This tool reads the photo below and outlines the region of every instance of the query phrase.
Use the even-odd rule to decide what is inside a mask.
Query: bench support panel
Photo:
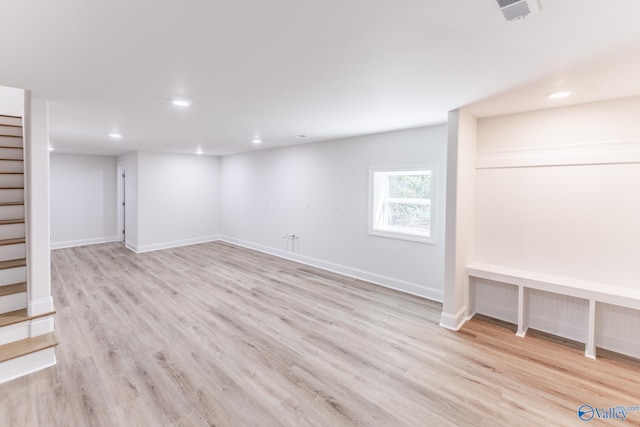
[[[528,293],[525,287],[519,284],[518,289],[518,325],[516,335],[519,337],[524,338],[528,329]]]

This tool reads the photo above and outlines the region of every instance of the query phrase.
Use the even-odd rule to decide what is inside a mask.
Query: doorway
[[[117,211],[118,241],[125,243],[126,241],[126,166],[123,164],[118,164],[117,177],[118,181],[117,188]]]

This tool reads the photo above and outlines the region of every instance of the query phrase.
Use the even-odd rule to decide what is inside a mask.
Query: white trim
[[[502,307],[490,304],[479,302],[476,301],[475,308],[475,314],[479,314],[500,320],[516,325],[518,321],[518,313],[517,309],[513,309],[510,307]]]
[[[476,157],[476,169],[512,168],[581,165],[640,163],[640,140],[626,140],[624,141],[604,141],[569,145],[534,147],[503,150],[479,151]]]
[[[125,242],[125,247],[126,247],[134,252],[139,253],[147,252],[178,247],[185,246],[202,243],[217,241],[221,240],[220,235],[213,235],[207,236],[180,240],[147,245],[138,246],[133,244],[129,242]]]
[[[571,325],[566,323],[537,316],[528,316],[528,323],[529,329],[533,329],[564,338],[586,344],[588,335],[588,330],[575,325]]]
[[[448,313],[442,312],[440,326],[453,331],[457,331],[461,329],[464,324],[467,320],[467,315],[466,317],[467,310],[466,306],[460,309],[457,313],[453,315]]]
[[[32,300],[28,301],[28,312],[30,316],[38,315],[54,311],[53,297],[49,297],[38,300]]]
[[[403,165],[380,166],[370,166],[369,170],[368,221],[368,234],[371,236],[391,238],[430,244],[437,244],[437,238],[436,234],[437,226],[437,200],[438,164]],[[426,236],[419,232],[412,232],[408,230],[399,231],[388,229],[374,228],[375,221],[374,217],[379,208],[373,204],[378,199],[376,195],[375,174],[382,172],[395,175],[409,175],[413,172],[426,172],[427,170],[430,174],[431,178],[431,197],[428,199],[430,207],[430,224],[429,235]]]
[[[76,240],[72,241],[54,242],[50,243],[50,249],[53,250],[74,247],[90,245],[98,244],[115,242],[119,241],[117,235],[115,236],[101,237],[86,239]]]
[[[34,337],[46,334],[54,331],[54,315],[45,317],[31,320],[30,325],[29,336]]]
[[[640,358],[640,342],[622,338],[611,335],[605,335],[601,333],[596,333],[596,345],[597,347],[628,355],[635,358]]]
[[[117,204],[116,208],[117,214],[117,241],[124,241],[126,237],[126,229],[124,235],[122,231],[126,226],[126,215],[124,203],[126,203],[126,191],[125,186],[126,178],[126,163],[122,162],[117,164]],[[125,178],[122,178],[124,174]]]
[[[282,250],[259,244],[238,239],[229,236],[221,235],[220,240],[233,244],[296,262],[357,279],[424,298],[439,302],[443,302],[443,291],[426,286],[354,268],[287,251]]]
[[[53,366],[56,364],[55,349],[52,347],[0,363],[0,384],[10,381]]]

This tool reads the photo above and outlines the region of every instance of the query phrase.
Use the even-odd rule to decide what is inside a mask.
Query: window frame
[[[372,236],[398,239],[431,244],[436,244],[436,200],[437,166],[433,164],[422,164],[424,165],[401,166],[372,166],[369,170],[369,189],[368,224],[368,234]],[[401,228],[395,229],[382,229],[375,226],[377,217],[383,203],[391,203],[394,201],[402,203],[403,200],[408,201],[420,201],[427,200],[430,207],[430,223],[428,236],[419,232],[412,232],[409,230]],[[422,172],[427,170],[431,175],[431,195],[430,199],[404,199],[381,197],[376,192],[376,174],[380,173],[384,173],[388,175],[410,175],[414,172]]]

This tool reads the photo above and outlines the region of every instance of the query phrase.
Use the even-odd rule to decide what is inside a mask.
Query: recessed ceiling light
[[[193,103],[189,100],[184,98],[176,98],[171,101],[174,106],[182,107],[186,107],[191,105]]]
[[[300,135],[296,135],[291,138],[298,139],[306,138],[309,136],[305,134],[298,134]]]
[[[255,138],[251,141],[255,144],[259,144],[262,143],[262,140],[259,138]]]
[[[48,149],[48,151],[54,151],[54,148],[51,146],[49,146]]]
[[[567,90],[563,90],[559,91],[555,91],[547,94],[547,97],[551,99],[559,99],[567,97],[571,95],[571,92]]]
[[[122,134],[121,134],[117,132],[113,132],[109,134],[110,137],[115,139],[119,139],[122,138]]]
[[[196,154],[200,155],[204,154],[203,153],[202,149],[198,148],[200,149],[197,149]]]

